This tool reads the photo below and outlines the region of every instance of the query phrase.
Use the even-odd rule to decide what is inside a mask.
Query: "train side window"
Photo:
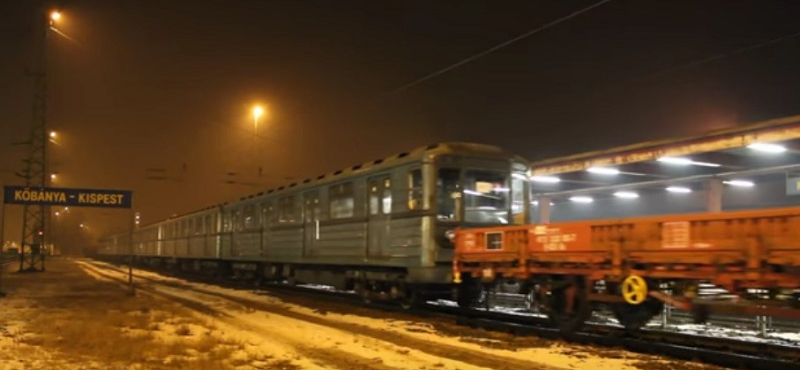
[[[422,170],[418,168],[409,171],[408,176],[408,210],[414,210],[421,209],[423,204],[423,189]]]
[[[212,215],[205,215],[204,220],[205,218],[205,234],[211,234],[215,231],[215,227],[213,226]]]
[[[261,205],[261,219],[263,227],[267,227],[272,223],[277,223],[277,215],[271,202],[263,202]]]
[[[461,196],[461,190],[459,185],[460,177],[460,170],[456,169],[440,169],[438,174],[437,183],[437,197],[438,219],[443,220],[452,220],[457,221],[461,219],[461,213],[457,206],[459,204]]]
[[[379,213],[380,202],[378,192],[378,186],[377,181],[371,180],[369,183],[369,215],[375,215]]]
[[[237,208],[233,210],[233,218],[232,223],[233,227],[233,231],[242,231],[244,226],[243,213],[241,208]]]
[[[257,229],[259,224],[259,216],[255,204],[247,204],[243,209],[243,229],[248,230]]]
[[[194,222],[194,226],[193,235],[200,235],[204,233],[204,227],[203,216],[199,216],[195,218]]]
[[[232,231],[232,227],[231,212],[229,209],[222,214],[222,232],[228,232]]]
[[[382,201],[383,210],[383,214],[390,214],[392,207],[392,198],[391,179],[385,179],[384,181]]]
[[[299,222],[302,218],[301,204],[298,201],[296,196],[292,195],[279,199],[278,210],[278,222],[282,224],[291,223],[295,223]]]
[[[329,203],[329,211],[331,219],[337,219],[353,217],[354,213],[354,187],[352,182],[348,182],[331,186],[328,193]]]

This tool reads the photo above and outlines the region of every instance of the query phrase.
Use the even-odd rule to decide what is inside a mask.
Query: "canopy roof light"
[[[569,197],[570,201],[578,203],[591,203],[593,202],[593,198],[586,196],[574,196],[570,198]]]
[[[688,158],[680,157],[675,157],[665,156],[657,159],[660,162],[678,165],[693,165],[711,167],[720,167],[720,164],[705,162],[694,161]]]
[[[726,184],[737,187],[754,187],[754,182],[747,180],[730,180],[726,181],[723,181],[724,184]]]
[[[531,181],[543,183],[558,183],[562,180],[558,177],[554,176],[532,176],[530,177]]]
[[[614,193],[614,196],[617,197],[627,199],[634,199],[639,198],[639,194],[635,192],[627,191],[618,191]]]
[[[620,173],[619,169],[607,167],[591,167],[587,169],[587,173],[588,172],[596,174],[612,175],[616,175]]]
[[[690,188],[678,186],[671,186],[666,188],[667,191],[673,193],[691,193],[692,191]]]
[[[781,145],[776,144],[762,143],[753,143],[747,146],[747,148],[755,150],[770,153],[782,153],[788,150],[787,148]]]

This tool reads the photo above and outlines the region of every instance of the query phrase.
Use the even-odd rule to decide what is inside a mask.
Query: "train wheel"
[[[469,308],[478,306],[486,299],[486,295],[480,284],[470,281],[466,281],[458,285],[456,293],[456,300],[459,307],[464,308]]]
[[[584,278],[577,276],[572,276],[565,280],[559,280],[551,282],[549,294],[543,304],[546,308],[546,312],[550,320],[559,327],[560,330],[568,333],[573,332],[580,328],[587,319],[591,316],[592,310],[591,304],[587,297],[587,285]]]
[[[355,291],[362,299],[365,304],[371,304],[372,302],[371,291],[370,287],[372,286],[365,280],[361,280],[355,284]]]
[[[548,294],[550,293],[547,285],[541,282],[531,283],[525,296],[525,306],[528,311],[538,313],[546,312],[548,309],[547,304],[549,300]]]
[[[636,331],[646,324],[656,316],[663,311],[664,303],[652,298],[648,298],[646,301],[640,304],[636,305],[625,303],[617,303],[612,305],[612,311],[616,319],[629,331]]]
[[[400,299],[400,304],[402,309],[409,310],[415,308],[419,306],[424,302],[421,298],[421,296],[417,290],[407,286],[404,290],[403,295]]]

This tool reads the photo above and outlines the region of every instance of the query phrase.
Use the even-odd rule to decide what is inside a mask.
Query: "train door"
[[[368,232],[367,257],[377,257],[382,255],[383,247],[389,243],[390,231],[390,218],[392,202],[391,183],[391,178],[387,175],[375,177],[368,179],[368,197],[369,201],[368,210]]]
[[[320,207],[319,195],[317,191],[312,191],[303,194],[303,200],[304,208],[303,212],[304,218],[304,231],[303,252],[303,256],[309,256],[313,254],[314,242],[319,239],[319,223],[321,210]]]

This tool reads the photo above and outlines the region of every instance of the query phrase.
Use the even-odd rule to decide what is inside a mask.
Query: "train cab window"
[[[256,209],[256,204],[247,204],[243,209],[243,228],[246,230],[250,230],[257,229],[260,224],[259,215]]]
[[[486,170],[466,170],[464,178],[464,200],[465,222],[500,224],[505,224],[509,223],[509,190],[506,172]]]
[[[278,202],[278,222],[282,224],[299,223],[302,219],[302,206],[296,196],[292,195],[281,198]]]
[[[329,187],[329,194],[328,192],[330,219],[337,219],[353,217],[355,208],[354,207],[354,188],[352,182],[339,184]]]
[[[423,184],[422,173],[421,169],[412,169],[408,174],[408,209],[411,210],[421,209],[423,205]]]
[[[524,172],[516,172],[512,174],[511,195],[511,209],[514,224],[521,224],[525,222],[524,218],[526,209],[525,195],[529,191],[528,186],[529,183],[527,174]]]
[[[459,185],[460,179],[460,170],[456,169],[440,169],[438,174],[437,183],[437,198],[438,220],[451,220],[455,221],[460,220],[461,216],[457,207],[461,194]]]

